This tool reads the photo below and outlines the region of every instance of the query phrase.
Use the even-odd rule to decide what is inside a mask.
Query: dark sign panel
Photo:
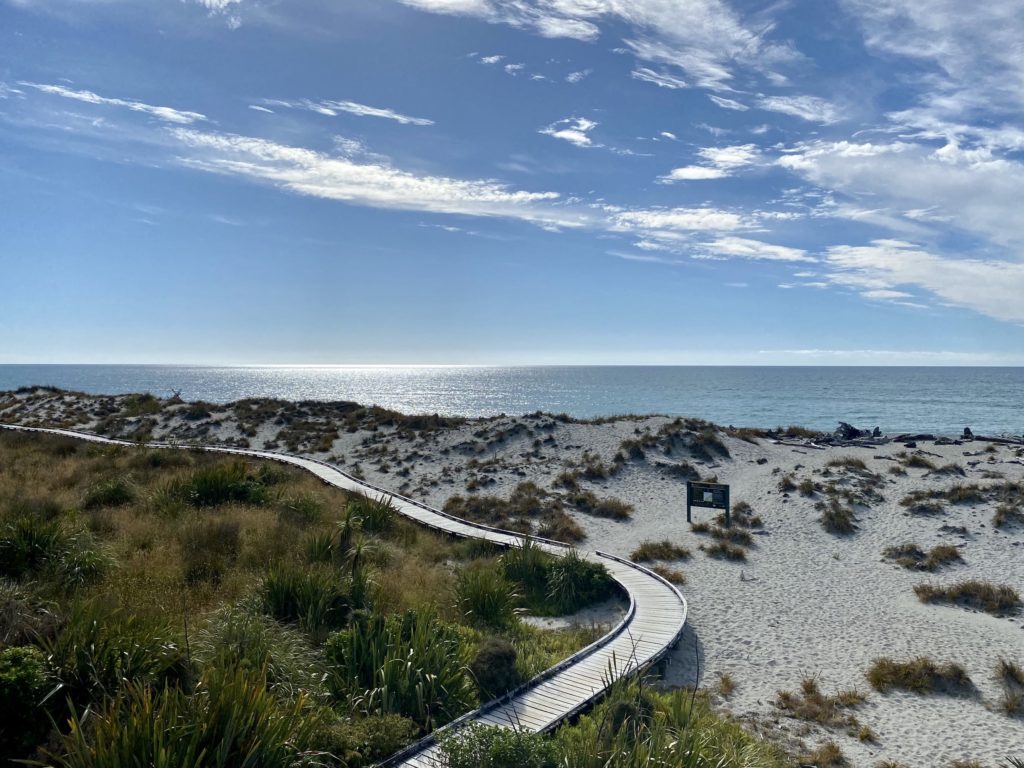
[[[691,522],[691,507],[700,507],[725,510],[726,527],[731,524],[730,513],[730,499],[729,486],[725,484],[688,481],[687,486],[687,521]]]

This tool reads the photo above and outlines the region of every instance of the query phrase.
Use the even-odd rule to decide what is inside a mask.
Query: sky
[[[0,363],[403,364],[1024,364],[1024,3],[1008,0],[969,5],[950,0],[23,0],[0,0]]]

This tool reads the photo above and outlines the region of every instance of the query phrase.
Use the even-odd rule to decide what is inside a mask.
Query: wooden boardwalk
[[[676,588],[652,571],[620,558],[600,552],[580,552],[582,556],[604,565],[629,597],[630,605],[622,621],[607,635],[498,700],[489,703],[449,724],[444,731],[473,722],[544,733],[585,710],[616,680],[636,673],[661,659],[680,639],[687,615],[687,603]],[[182,444],[150,443],[149,448],[189,448],[278,461],[305,469],[332,486],[363,494],[387,495],[401,514],[421,524],[454,536],[484,540],[506,547],[522,544],[522,535],[468,522],[348,475],[332,465],[312,459],[277,452]],[[380,764],[384,767],[434,768],[442,765],[433,733]],[[61,435],[89,441],[134,446],[139,444],[68,430],[0,425],[5,429]],[[554,541],[534,539],[535,544],[554,554],[564,554],[570,547]]]

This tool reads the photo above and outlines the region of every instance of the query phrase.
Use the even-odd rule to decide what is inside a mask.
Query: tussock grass
[[[747,557],[747,553],[743,548],[730,543],[726,541],[719,541],[709,546],[700,546],[707,556],[717,559],[724,559],[739,562],[746,561]]]
[[[1001,616],[1016,611],[1022,604],[1018,593],[1011,587],[1004,585],[997,585],[976,580],[966,580],[945,586],[930,584],[919,584],[914,587],[914,592],[923,603],[943,603],[980,610],[997,616]]]
[[[885,693],[893,689],[901,689],[921,694],[936,693],[951,695],[961,695],[973,692],[974,686],[963,667],[954,663],[940,664],[927,657],[922,656],[906,661],[898,661],[885,657],[877,658],[866,673],[867,680],[875,690]]]
[[[842,691],[833,695],[827,695],[822,692],[815,677],[808,677],[801,681],[800,691],[796,692],[783,690],[778,691],[775,702],[776,706],[791,717],[815,723],[827,727],[836,727],[843,726],[852,730],[859,726],[857,719],[849,711],[864,703],[865,697],[855,690]]]
[[[834,741],[830,740],[824,743],[809,753],[800,758],[801,765],[813,766],[816,768],[829,768],[849,765],[839,746]]]
[[[852,456],[845,456],[832,459],[827,462],[825,466],[852,470],[867,470],[867,465],[861,458]]]
[[[663,565],[656,565],[652,567],[653,571],[671,583],[680,586],[684,585],[688,582],[685,574],[680,570],[667,567]]]
[[[1000,709],[1009,716],[1024,716],[1024,671],[1018,664],[1002,657],[996,664],[996,677],[1002,689],[1002,698],[1000,702]]]
[[[827,503],[820,503],[822,515],[819,520],[826,531],[835,535],[851,535],[858,530],[856,515],[852,509],[841,504],[837,498],[831,496]]]
[[[886,548],[883,552],[884,557],[893,561],[906,569],[933,572],[950,563],[959,562],[963,560],[958,549],[951,545],[937,545],[926,553],[915,544],[910,543]]]
[[[659,560],[667,561],[674,560],[685,560],[690,558],[691,554],[690,550],[667,540],[658,541],[646,540],[630,554],[630,558],[636,562],[651,562]]]

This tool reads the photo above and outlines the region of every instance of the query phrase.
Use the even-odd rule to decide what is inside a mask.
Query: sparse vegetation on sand
[[[906,569],[933,572],[948,564],[959,562],[963,560],[958,548],[952,545],[937,545],[926,553],[918,545],[911,543],[889,547],[883,551],[884,557],[893,561]]]
[[[691,554],[690,550],[667,540],[658,541],[646,540],[630,554],[630,558],[636,562],[651,562],[659,560],[665,561],[684,560],[690,558]]]
[[[900,689],[922,694],[931,693],[938,693],[950,695],[963,695],[973,692],[974,686],[963,667],[954,663],[938,663],[927,657],[921,656],[907,661],[898,661],[885,657],[876,659],[866,673],[867,680],[875,690],[884,693],[892,689]]]
[[[857,719],[850,711],[864,702],[865,698],[862,694],[854,690],[841,691],[833,695],[827,695],[822,692],[815,678],[809,677],[801,681],[800,691],[796,692],[782,690],[778,691],[775,702],[777,707],[791,717],[816,723],[826,727],[845,727],[852,735],[860,725]]]
[[[998,661],[996,665],[996,678],[1002,690],[1002,699],[1000,703],[1000,707],[1004,713],[1010,716],[1024,716],[1024,670],[1016,663],[1004,658]]]
[[[1022,603],[1019,594],[1012,588],[1005,585],[997,585],[976,580],[965,580],[949,585],[920,584],[914,587],[915,593],[922,602],[931,603],[944,603],[983,611],[998,616],[1006,615],[1019,609]]]

